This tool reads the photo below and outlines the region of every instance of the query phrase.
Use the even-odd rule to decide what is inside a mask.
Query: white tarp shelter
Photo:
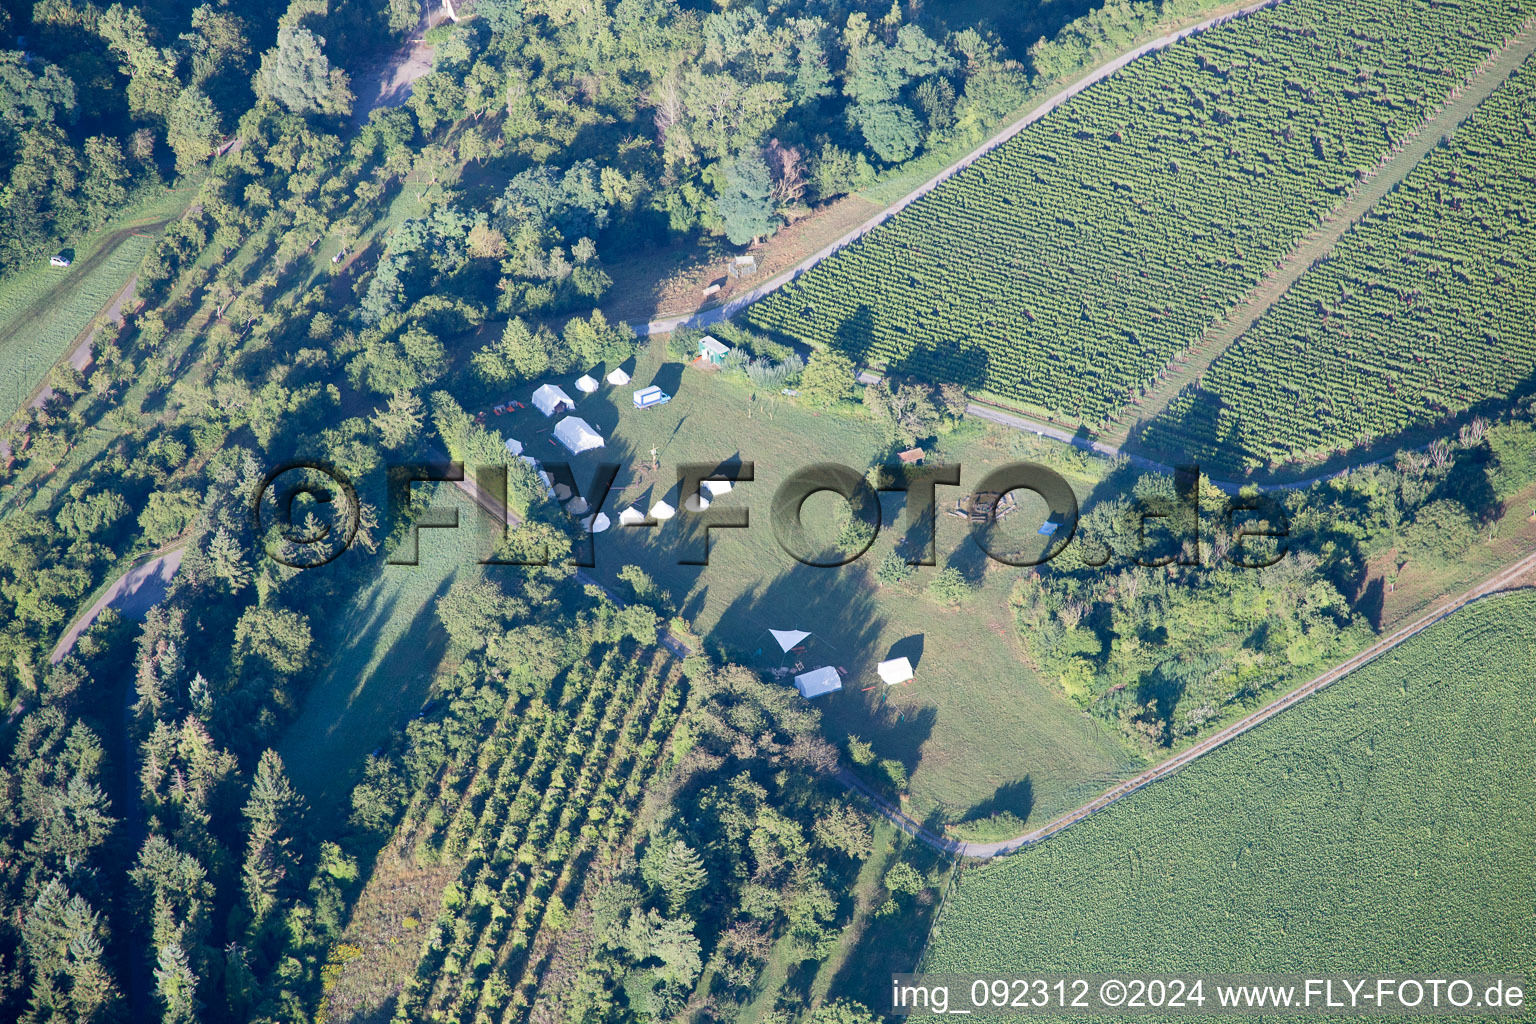
[[[514,438],[507,438],[505,441],[505,449],[510,456],[519,456],[523,453],[524,447],[522,443]]]
[[[600,533],[605,531],[611,526],[611,521],[607,515],[602,513],[598,513],[594,516],[589,516],[581,520],[581,524],[588,532],[595,533]]]
[[[555,416],[565,409],[574,408],[574,401],[564,390],[557,386],[549,384],[544,384],[534,391],[532,401],[536,408],[547,417]]]
[[[581,392],[590,394],[597,391],[599,387],[598,381],[587,373],[576,380],[575,387]]]
[[[768,629],[770,633],[786,654],[812,634],[808,631],[796,630],[782,630]]]
[[[695,494],[684,501],[684,508],[691,512],[700,512],[708,508],[711,503],[709,499],[702,494]]]
[[[877,667],[877,671],[881,679],[887,686],[901,683],[915,678],[913,668],[908,658],[901,657],[880,662]]]
[[[649,511],[649,517],[658,520],[667,520],[673,517],[676,512],[675,508],[664,500],[658,500],[651,507]]]
[[[712,499],[730,492],[732,488],[732,482],[725,480],[703,480],[700,485],[701,492],[705,493]]]
[[[810,699],[842,688],[841,678],[835,667],[824,666],[796,676],[794,680],[795,685],[803,697]]]
[[[646,516],[638,509],[631,505],[620,511],[619,516],[619,523],[623,526],[627,526],[642,523],[646,520]]]
[[[604,440],[585,420],[574,416],[567,416],[555,426],[554,437],[574,454],[604,446]]]
[[[621,368],[616,368],[606,375],[606,380],[610,385],[617,386],[621,386],[630,382],[631,378],[629,374]]]

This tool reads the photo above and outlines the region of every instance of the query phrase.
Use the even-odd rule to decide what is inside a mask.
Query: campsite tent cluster
[[[810,699],[843,689],[842,672],[834,666],[824,665],[794,675],[794,685],[803,698]],[[880,662],[876,669],[880,682],[886,686],[897,685],[914,679],[913,667],[908,657],[897,657]],[[769,633],[785,655],[793,651],[805,649],[800,646],[813,635],[810,631],[794,629],[768,629]]]
[[[554,438],[576,455],[605,445],[604,438],[585,420],[572,414],[561,419],[554,428]],[[563,389],[554,384],[544,384],[533,392],[532,401],[535,407],[548,418],[574,409],[575,403]],[[587,392],[597,389],[597,382],[589,376],[584,376],[577,383],[577,389]]]

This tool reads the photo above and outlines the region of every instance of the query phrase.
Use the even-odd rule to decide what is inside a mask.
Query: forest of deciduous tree
[[[484,800],[519,797],[470,777],[486,731],[624,813],[606,831],[558,801],[526,808],[547,832],[506,836],[513,864],[467,866],[432,930],[458,965],[514,964],[502,993],[470,976],[408,996],[432,1007],[516,1007],[568,911],[587,923],[546,997],[567,1019],[666,1020],[697,999],[739,1016],[771,961],[823,962],[851,917],[851,885],[869,851],[869,823],[826,778],[835,758],[811,712],[719,658],[671,666],[655,649],[658,625],[679,611],[637,571],[620,605],[586,589],[563,566],[518,569],[499,585],[451,589],[433,611],[455,645],[436,705],[367,761],[345,816],[314,815],[274,750],[329,658],[327,615],[377,578],[391,537],[379,525],[383,487],[361,487],[357,549],[325,574],[290,569],[267,556],[275,538],[255,533],[248,502],[268,466],[281,458],[322,458],[359,480],[378,480],[384,460],[506,459],[500,437],[464,410],[511,383],[628,357],[637,339],[594,308],[609,286],[604,256],[716,233],[738,243],[936,147],[983,136],[1048,76],[1071,73],[1178,8],[1114,3],[1017,55],[982,28],[948,27],[916,10],[872,4],[702,10],[640,0],[591,5],[483,0],[462,23],[432,30],[433,65],[403,107],[358,111],[359,80],[417,24],[414,6],[299,0],[287,9],[45,0],[3,22],[0,259],[20,266],[172,179],[197,189],[195,202],[155,240],[122,323],[103,329],[86,373],[56,375],[56,395],[12,421],[0,492],[0,692],[7,714],[0,784],[0,1017],[23,1020],[305,1021],[322,1005],[349,915],[382,844],[419,828],[425,854],[458,857],[489,834]],[[798,379],[801,402],[884,424],[893,446],[949,429],[965,395],[899,380],[858,393],[851,361],[834,353],[800,354],[745,333],[734,372],[774,389]],[[1434,458],[1382,483],[1381,522],[1430,549],[1446,524],[1469,536],[1490,508],[1467,468],[1465,496]],[[56,666],[48,654],[100,587],[145,555],[177,546],[185,557],[167,599],[140,624],[106,614]],[[1042,625],[1039,659],[1103,693],[1137,665],[1129,645],[1074,648],[1055,597],[1020,598]],[[564,551],[573,530],[520,461],[511,459],[514,549]],[[1466,441],[1464,467],[1490,452],[1502,488],[1529,478],[1528,416]],[[1073,624],[1100,638],[1158,624],[1119,620],[1105,583],[1056,582],[1087,609]],[[860,1008],[787,990],[765,1020],[868,1021]],[[565,715],[613,744],[602,764],[559,749]],[[635,695],[633,718],[582,717],[600,687]],[[890,907],[931,897],[910,869],[888,875]],[[558,842],[588,853],[603,871],[565,878]],[[492,919],[454,933],[460,897]],[[214,142],[232,134],[242,146],[210,160]]]

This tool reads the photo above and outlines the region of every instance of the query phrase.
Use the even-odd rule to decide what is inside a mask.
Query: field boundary
[[[1112,75],[1142,56],[1165,49],[1189,37],[1272,6],[1278,6],[1287,0],[1258,0],[1240,8],[1211,16],[1143,43],[1093,70],[1034,106],[1028,112],[1000,129],[975,148],[878,213],[794,266],[724,304],[713,308],[629,325],[637,334],[646,335],[669,332],[681,327],[705,327],[721,322],[810,270],[818,264],[881,225],[939,186],[1087,89]]]
[[[838,773],[839,780],[865,797],[890,822],[922,842],[949,854],[986,860],[1001,856],[1038,844],[1162,778],[1170,776],[1192,762],[1257,727],[1293,705],[1372,662],[1384,654],[1474,602],[1516,589],[1515,582],[1525,573],[1536,569],[1535,551],[1323,673],[1200,742],[1108,790],[1100,796],[1037,829],[1010,839],[987,843],[966,842],[939,836],[904,814],[845,769]]]
[[[1141,402],[1128,403],[1095,434],[1099,440],[1120,450],[1130,446],[1155,454],[1166,454],[1142,445],[1136,437],[1291,290],[1294,285],[1323,260],[1444,141],[1452,137],[1536,50],[1536,18],[1532,18],[1450,92],[1443,103],[1410,132],[1310,231],[1262,277],[1240,297],[1231,310],[1209,325],[1191,348],[1165,365]]]

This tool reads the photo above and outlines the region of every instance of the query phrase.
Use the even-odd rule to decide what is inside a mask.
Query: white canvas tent
[[[629,506],[620,511],[619,516],[619,523],[623,526],[627,526],[642,523],[646,520],[645,514],[633,506]]]
[[[585,498],[578,496],[571,500],[566,506],[567,511],[573,514],[579,515],[584,514],[589,511],[589,505]]]
[[[894,685],[911,680],[914,676],[913,668],[908,658],[901,657],[880,662],[877,667],[878,675],[887,686]]]
[[[675,508],[664,500],[658,500],[651,507],[648,514],[650,518],[658,520],[667,520],[673,517],[676,512]]]
[[[522,443],[514,438],[507,438],[505,441],[505,449],[510,456],[518,456],[522,454],[524,447]]]
[[[584,393],[592,393],[597,391],[599,387],[598,381],[587,373],[576,380],[575,385],[576,389]]]
[[[710,500],[701,493],[692,496],[685,500],[684,504],[684,508],[691,512],[700,512],[708,508],[711,503]]]
[[[604,440],[585,420],[574,416],[567,416],[555,426],[554,437],[574,454],[604,446]]]
[[[781,630],[769,629],[768,631],[786,654],[812,634],[808,631],[796,630]]]
[[[617,386],[622,386],[630,382],[631,376],[621,368],[616,368],[606,375],[606,380],[610,385]]]
[[[589,516],[581,520],[581,524],[588,532],[595,533],[600,533],[605,531],[611,526],[611,521],[607,515],[602,513],[598,513],[594,516]]]
[[[810,699],[842,688],[841,678],[835,667],[824,666],[796,676],[793,682],[803,697]]]
[[[564,409],[574,408],[574,402],[569,395],[556,385],[544,384],[534,391],[532,401],[536,408],[548,418],[558,414]]]
[[[730,492],[732,488],[732,482],[725,480],[705,480],[700,483],[701,492],[706,493],[712,499]]]

